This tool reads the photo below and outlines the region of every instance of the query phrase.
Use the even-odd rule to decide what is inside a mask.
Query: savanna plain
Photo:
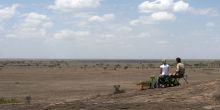
[[[195,60],[183,59],[183,63],[185,64],[188,84],[183,80],[180,80],[181,86],[170,87],[141,90],[140,91],[137,82],[149,80],[150,76],[159,76],[159,66],[161,61],[156,59],[150,60],[70,60],[56,59],[52,60],[40,59],[0,59],[0,110],[220,110],[220,60]],[[167,62],[170,66],[170,73],[175,72],[175,60],[167,60]],[[120,85],[120,89],[123,93],[114,94],[114,85]]]

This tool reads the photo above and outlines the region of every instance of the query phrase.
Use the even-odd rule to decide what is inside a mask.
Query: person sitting
[[[171,82],[175,87],[175,85],[179,85],[179,80],[177,80],[184,77],[185,69],[184,65],[181,61],[181,58],[177,57],[176,60],[177,65],[176,66],[176,70],[174,74],[170,76],[171,80]]]
[[[160,74],[158,80],[158,85],[160,88],[162,84],[163,85],[166,87],[168,83],[169,73],[169,65],[167,64],[165,59],[163,60],[162,61],[162,65],[160,65]]]
[[[177,62],[175,75],[177,78],[181,78],[184,77],[185,69],[184,64],[182,63],[180,58],[178,57],[177,56],[176,61]]]

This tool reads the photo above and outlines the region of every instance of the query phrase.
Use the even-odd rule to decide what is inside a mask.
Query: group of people
[[[176,71],[172,74],[169,73],[169,67],[170,69],[169,63],[168,65],[165,59],[162,60],[162,65],[160,65],[160,74],[158,80],[159,87],[161,85],[165,86],[170,85],[174,83],[175,80],[177,84],[176,85],[180,84],[179,83],[177,79],[182,78],[184,77],[185,69],[184,65],[181,61],[181,58],[177,57],[176,60]]]

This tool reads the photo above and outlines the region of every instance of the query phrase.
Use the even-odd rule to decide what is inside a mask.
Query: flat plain
[[[182,60],[186,66],[186,73],[188,77],[188,84],[181,80],[181,86],[163,88],[149,89],[140,91],[138,86],[136,84],[141,81],[149,80],[150,76],[158,76],[159,70],[160,60],[155,59],[153,60],[60,60],[49,60],[15,59],[1,59],[0,62],[0,110],[119,110],[123,109],[130,110],[177,110],[175,109],[184,110],[201,110],[205,109],[220,110],[220,64],[219,60]],[[114,90],[113,85],[120,85],[120,89],[125,92],[118,94],[113,94]],[[171,65],[170,74],[175,71],[175,60],[168,60],[167,63]]]

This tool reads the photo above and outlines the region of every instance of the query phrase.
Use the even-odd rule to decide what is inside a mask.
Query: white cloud
[[[158,21],[171,21],[176,19],[176,18],[172,13],[164,12],[155,12],[154,14],[153,12],[151,16],[149,16],[153,19],[151,20]]]
[[[66,30],[63,30],[59,32],[54,34],[54,38],[56,39],[65,40],[85,40],[85,38],[87,38],[90,34],[90,32],[88,31],[73,31],[68,29],[64,29]]]
[[[158,11],[162,11],[167,10],[171,8],[173,4],[173,0],[156,0],[151,2],[147,1],[146,1],[142,3],[138,6],[139,12],[144,13],[146,13]]]
[[[185,2],[182,0],[175,2],[172,0],[156,0],[151,2],[147,1],[146,1],[142,3],[138,6],[139,12],[144,13],[150,13],[160,11],[170,11],[179,12],[188,11],[190,8],[189,4]]]
[[[121,26],[123,27],[119,27],[117,31],[122,32],[127,32],[125,33],[130,32],[133,30],[131,27],[125,26]]]
[[[173,9],[174,12],[181,12],[190,10],[189,4],[183,1],[179,1],[175,3]]]
[[[0,23],[5,21],[13,17],[16,13],[16,9],[17,9],[19,5],[17,4],[12,5],[11,7],[7,7],[0,9]]]
[[[141,19],[136,19],[129,21],[129,25],[134,26],[135,26],[141,23],[140,20]]]
[[[91,22],[104,22],[105,20],[105,19],[99,16],[94,16],[90,17],[88,21]]]
[[[116,17],[115,16],[114,14],[106,14],[102,16],[93,16],[88,19],[89,22],[104,22],[112,20]]]
[[[111,20],[115,18],[115,15],[113,14],[106,14],[102,17],[105,18],[107,20]]]
[[[144,16],[142,15],[137,19],[132,20],[128,23],[131,25],[136,26],[134,25],[145,24],[153,24],[157,22],[155,21],[174,21],[176,18],[175,14],[178,13],[183,12],[187,12],[193,14],[203,15],[210,16],[218,16],[218,12],[214,9],[213,8],[199,9],[191,7],[189,6],[191,5],[183,0],[154,0],[150,1],[148,0],[142,3],[138,6],[138,9],[140,13],[148,13]]]
[[[116,36],[112,34],[105,34],[104,37],[107,38],[114,38]]]
[[[161,41],[156,41],[157,44],[164,45],[169,43],[169,41],[163,40],[159,40]]]
[[[215,23],[211,22],[207,22],[206,25],[208,27],[214,27],[215,25]]]
[[[153,24],[154,23],[152,19],[148,16],[141,16],[137,19],[131,20],[129,23],[130,25],[135,26],[142,24]]]
[[[151,34],[146,32],[144,32],[139,34],[135,36],[133,37],[135,38],[150,38],[151,36]]]
[[[176,16],[172,13],[174,10],[175,9],[177,11],[183,11],[184,7],[185,9],[185,3],[183,7],[183,1],[175,2],[172,0],[155,0],[151,2],[150,1],[146,1],[140,4],[138,7],[140,13],[149,13],[148,15],[144,16],[140,16],[138,19],[132,20],[128,23],[131,25],[148,24],[153,24],[157,22],[158,21],[172,21],[176,19]]]
[[[66,12],[71,11],[83,9],[95,8],[99,6],[100,5],[100,1],[102,0],[56,0],[54,3],[54,5],[49,6],[49,9],[52,9]]]
[[[4,29],[0,24],[0,32],[3,32],[4,30]]]
[[[14,26],[14,32],[13,30],[12,34],[7,35],[7,37],[25,38],[32,37],[44,37],[46,34],[48,29],[52,27],[53,25],[53,23],[47,15],[40,14],[33,12],[29,13],[24,15],[25,19],[23,20],[18,24]]]
[[[153,13],[149,16],[140,16],[138,19],[132,20],[128,23],[133,26],[134,26],[142,24],[153,24],[159,21],[161,22],[164,21],[174,21],[176,18],[174,14],[168,12],[162,11],[164,12],[157,12]]]
[[[7,37],[10,38],[15,38],[18,37],[14,34],[7,34]]]
[[[46,15],[36,13],[32,12],[32,13],[27,14],[23,24],[22,23],[22,27],[35,28],[41,27],[44,28],[48,28],[53,26],[53,24],[49,17]]]
[[[219,16],[218,12],[214,9],[212,8],[201,9],[191,8],[190,12],[194,14],[202,15],[211,16]]]
[[[4,28],[0,25],[0,34],[3,36],[5,32]],[[1,36],[0,38],[1,40]]]

